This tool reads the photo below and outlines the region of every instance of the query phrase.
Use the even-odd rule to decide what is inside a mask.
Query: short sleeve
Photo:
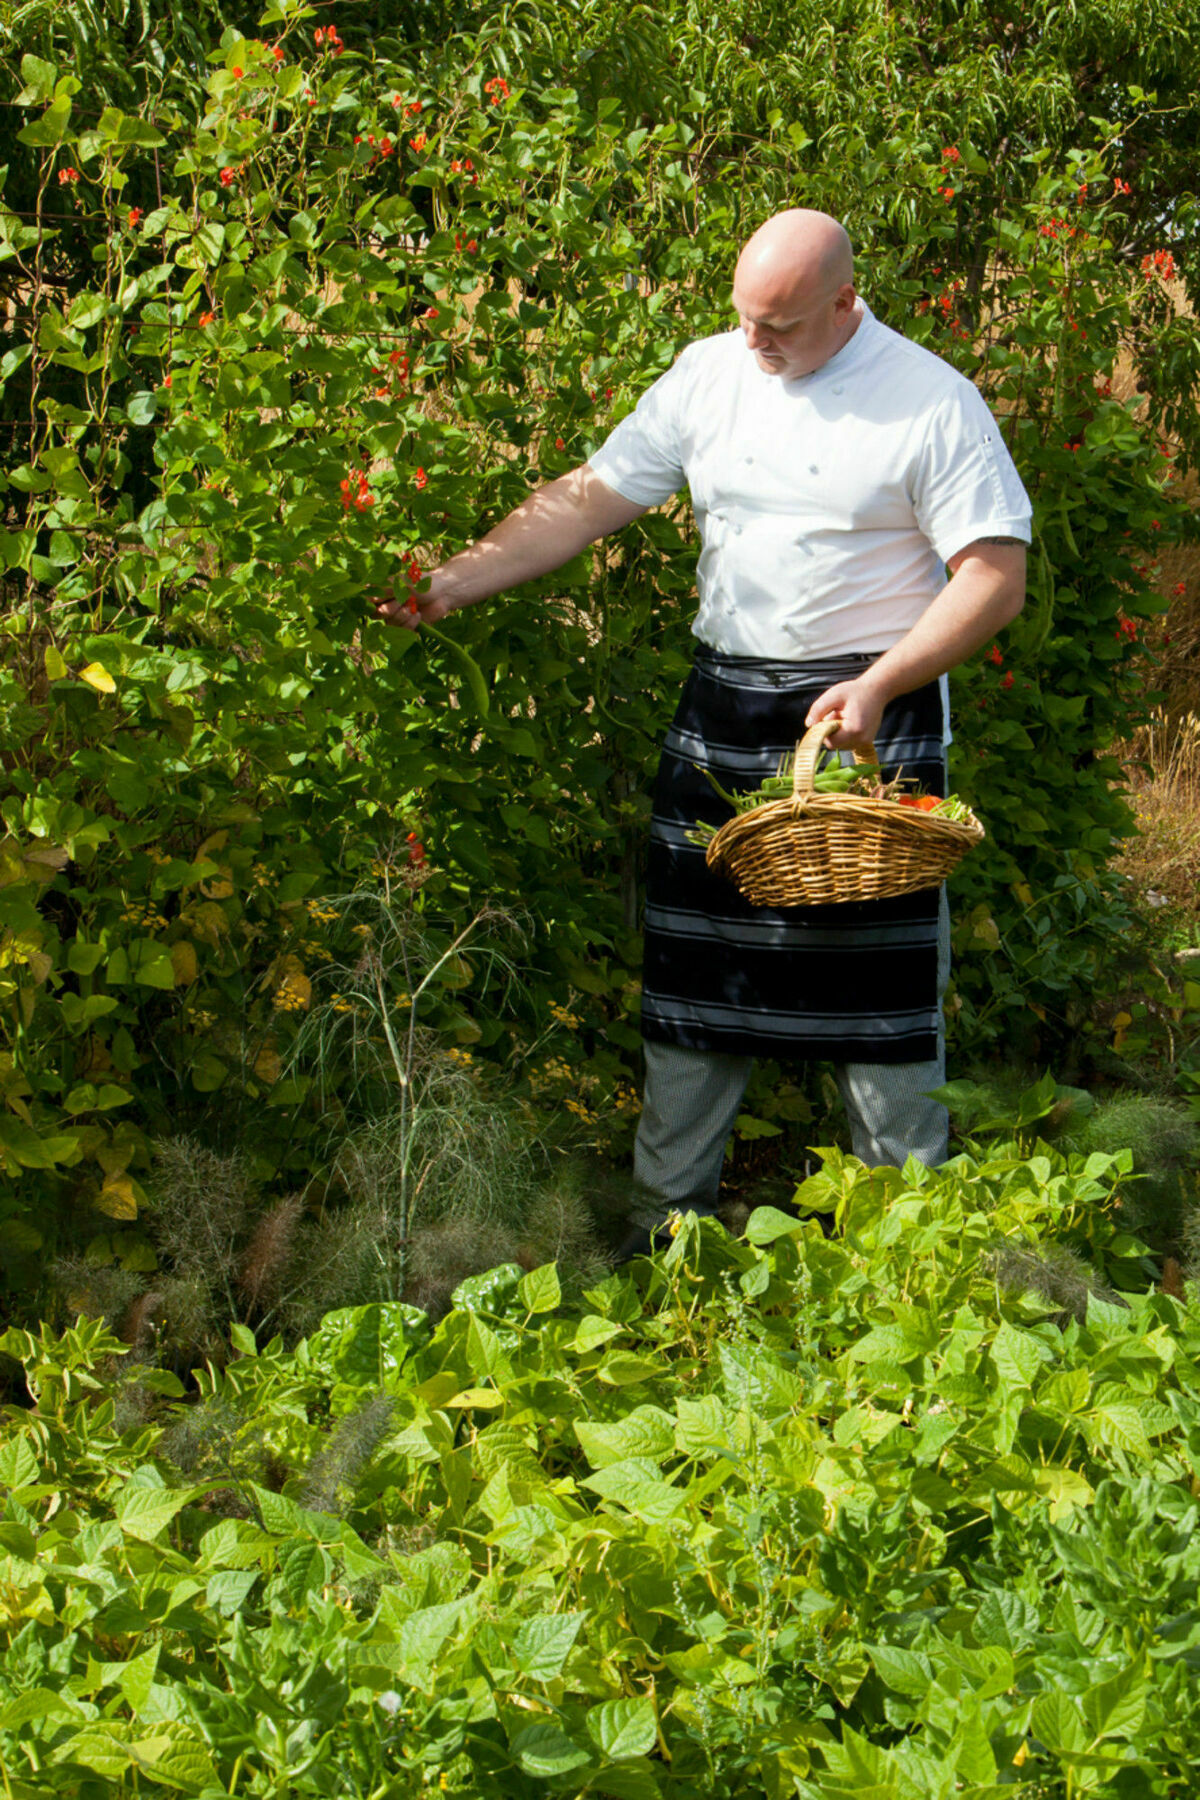
[[[1005,536],[1031,542],[1032,506],[994,418],[979,392],[966,381],[940,405],[930,424],[924,444],[912,496],[919,527],[944,563],[980,537]]]
[[[685,350],[677,362],[642,395],[633,412],[618,424],[600,448],[588,458],[589,465],[605,484],[634,503],[649,506],[660,504],[684,487],[687,479],[683,461],[682,413],[686,387],[689,352]]]

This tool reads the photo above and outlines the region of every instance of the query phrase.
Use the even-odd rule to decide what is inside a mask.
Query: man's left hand
[[[835,750],[854,750],[864,753],[872,753],[887,697],[864,676],[855,680],[839,683],[828,689],[814,702],[807,715],[806,728],[830,716],[839,716],[841,722],[838,730],[826,739],[826,746]]]

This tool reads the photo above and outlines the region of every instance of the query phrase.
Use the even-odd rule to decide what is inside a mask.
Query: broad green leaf
[[[743,1232],[750,1243],[759,1246],[767,1246],[782,1237],[803,1233],[805,1226],[804,1221],[770,1206],[760,1206],[752,1212]]]
[[[612,1421],[574,1420],[573,1429],[592,1466],[598,1468],[630,1458],[652,1459],[659,1463],[675,1451],[676,1426],[669,1414],[654,1406],[640,1404],[622,1418]]]
[[[1029,1387],[1047,1354],[1039,1340],[1003,1321],[990,1347],[990,1357],[1002,1380],[1010,1387]]]
[[[642,1459],[633,1459],[604,1466],[581,1484],[599,1494],[603,1498],[624,1508],[650,1524],[660,1524],[673,1517],[687,1501],[686,1490],[675,1487],[659,1478],[655,1463]]]
[[[586,1718],[587,1731],[604,1755],[615,1761],[627,1757],[648,1755],[657,1742],[657,1722],[652,1701],[643,1695],[638,1697],[604,1702],[589,1709]]]
[[[1070,1696],[1058,1691],[1040,1693],[1033,1703],[1031,1724],[1034,1734],[1051,1749],[1062,1752],[1076,1752],[1084,1749],[1090,1741],[1090,1735],[1077,1704]]]
[[[556,1263],[549,1263],[527,1273],[520,1282],[518,1292],[522,1304],[530,1314],[539,1314],[553,1311],[561,1302],[561,1287]]]
[[[192,1727],[181,1722],[165,1722],[155,1727],[153,1734],[131,1743],[128,1748],[131,1763],[156,1783],[195,1796],[218,1780],[217,1772],[202,1739]]]
[[[14,1492],[39,1485],[41,1479],[41,1467],[27,1438],[21,1434],[0,1445],[0,1485]]]
[[[621,1333],[624,1327],[617,1323],[595,1314],[587,1314],[579,1322],[570,1348],[577,1353],[585,1354],[597,1348]]]
[[[175,1490],[128,1485],[121,1490],[114,1508],[115,1515],[125,1534],[152,1543],[196,1494],[194,1489]]]
[[[1077,1471],[1062,1466],[1048,1465],[1035,1470],[1035,1478],[1038,1489],[1050,1500],[1049,1518],[1056,1522],[1076,1507],[1090,1506],[1094,1498],[1094,1492],[1087,1480]]]
[[[548,1722],[529,1726],[518,1732],[511,1741],[510,1750],[523,1772],[541,1779],[551,1779],[562,1776],[591,1761],[590,1753],[573,1743],[558,1725]]]
[[[583,1615],[578,1613],[544,1615],[522,1621],[512,1642],[512,1658],[517,1669],[532,1680],[547,1682],[557,1677],[583,1623]]]

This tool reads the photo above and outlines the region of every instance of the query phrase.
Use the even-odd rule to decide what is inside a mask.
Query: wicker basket
[[[792,796],[765,803],[726,822],[711,841],[706,853],[707,866],[730,877],[751,904],[777,907],[881,899],[941,884],[968,850],[983,840],[984,830],[973,814],[961,822],[902,806],[893,800],[814,792],[813,781],[825,740],[841,723],[829,717],[810,728],[796,749]],[[878,758],[856,754],[856,762],[870,765]]]

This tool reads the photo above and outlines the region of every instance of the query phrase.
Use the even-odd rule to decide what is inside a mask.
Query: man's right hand
[[[419,584],[414,585],[404,572],[388,583],[382,595],[371,597],[376,616],[383,623],[414,631],[422,624],[437,624],[456,608],[444,590],[447,584],[440,578],[441,570],[429,572],[422,572]]]
[[[533,492],[482,540],[462,551],[421,580],[415,592],[408,578],[408,565],[403,565],[381,595],[369,597],[381,622],[414,630],[440,622],[448,613],[540,577],[562,566],[589,544],[640,517],[648,508],[612,490],[585,464]]]

